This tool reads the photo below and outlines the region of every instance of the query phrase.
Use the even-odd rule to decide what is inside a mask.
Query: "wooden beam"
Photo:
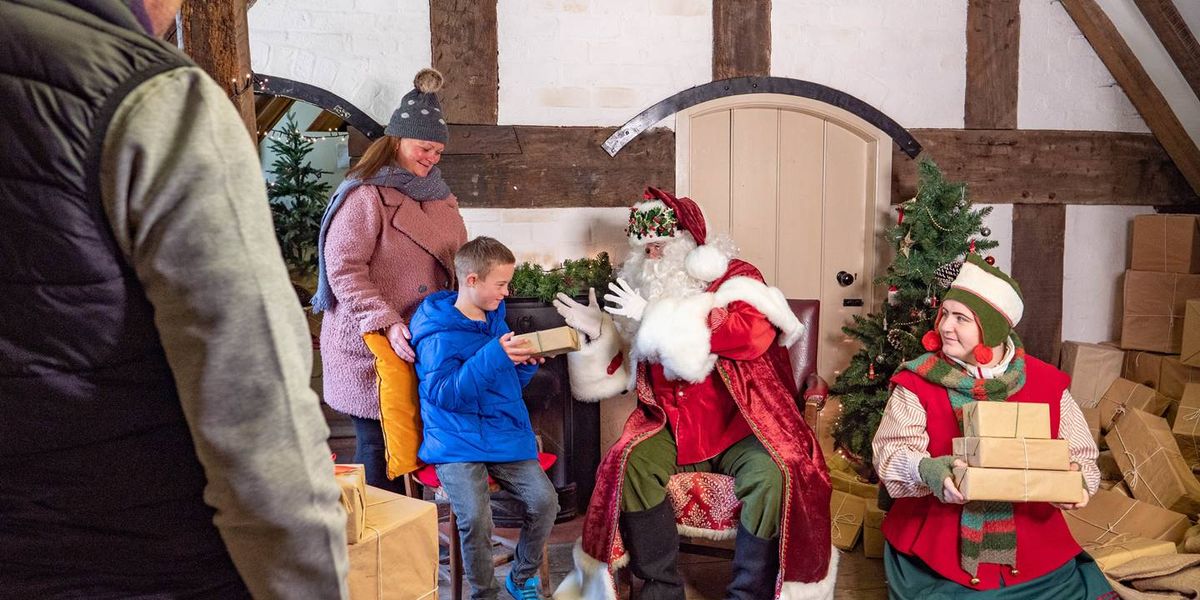
[[[1179,12],[1172,0],[1133,0],[1171,57],[1196,96],[1200,99],[1200,45]]]
[[[937,162],[948,178],[968,183],[973,201],[982,203],[1098,204],[1180,207],[1197,204],[1200,200],[1158,142],[1149,134],[1108,132],[1025,130],[912,129],[911,133],[924,148],[923,154]],[[914,195],[917,181],[916,164],[896,148],[893,153],[893,201],[901,201]]]
[[[182,5],[182,23],[184,47],[190,57],[226,90],[245,123],[251,140],[255,140],[257,129],[254,108],[254,95],[249,82],[251,67],[248,37],[247,0],[189,0]]]
[[[498,112],[498,67],[497,0],[430,0],[430,21],[433,66],[445,75],[447,83],[439,95],[447,122],[469,124],[496,124]]]
[[[1128,97],[1150,129],[1195,191],[1200,192],[1200,149],[1187,133],[1162,94],[1113,24],[1095,0],[1061,0],[1062,4]]]
[[[506,154],[445,154],[439,166],[450,187],[464,207],[526,208],[531,207],[610,207],[627,206],[639,199],[646,185],[673,185],[675,174],[675,133],[665,128],[644,132],[615,157],[610,157],[599,145],[616,129],[609,127],[553,127],[515,126],[514,130],[521,152]],[[452,130],[450,148],[456,143]]]
[[[713,0],[713,80],[745,76],[770,76],[771,38],[771,0]]]
[[[462,125],[450,124],[449,129],[450,140],[443,155],[508,154],[521,154],[522,150],[516,129],[512,126],[486,125]]]
[[[1026,309],[1016,329],[1029,354],[1052,364],[1057,364],[1061,345],[1064,260],[1065,205],[1046,205],[1016,204],[1013,212],[1012,275],[1020,284]]]
[[[260,143],[283,117],[295,102],[293,99],[281,96],[255,95],[255,105],[257,140]]]
[[[965,127],[969,129],[1016,129],[1017,123],[1018,75],[1020,26],[1019,0],[969,0],[967,16],[967,65],[965,107]]]

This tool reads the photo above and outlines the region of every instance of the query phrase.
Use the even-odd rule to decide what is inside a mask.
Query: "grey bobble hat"
[[[444,144],[448,141],[448,129],[436,93],[443,87],[444,76],[436,69],[426,68],[419,71],[414,80],[414,88],[402,97],[399,107],[395,109],[384,133],[390,136],[438,142]]]

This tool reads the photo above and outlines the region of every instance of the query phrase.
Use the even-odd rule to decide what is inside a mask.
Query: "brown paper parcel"
[[[360,464],[335,465],[335,477],[341,489],[340,503],[347,513],[347,542],[352,545],[359,542],[363,535],[365,524],[365,466]]]
[[[1102,433],[1100,412],[1099,408],[1082,408],[1081,411],[1084,417],[1086,423],[1094,441],[1099,445],[1102,440]]]
[[[1186,464],[1190,469],[1200,464],[1200,383],[1193,383],[1186,386],[1180,406],[1178,415],[1172,427],[1172,431]]]
[[[1185,305],[1184,330],[1182,342],[1180,360],[1185,366],[1200,367],[1200,299],[1188,299]]]
[[[866,499],[848,493],[834,490],[831,497],[831,531],[832,541],[835,546],[843,550],[851,550],[856,544],[863,527],[863,522],[866,509]]]
[[[1186,273],[1200,273],[1200,217],[1192,215],[1154,214],[1150,215],[1139,215],[1134,218],[1131,260],[1131,268],[1135,270]]]
[[[1106,437],[1110,449],[1127,485],[1136,499],[1181,513],[1193,515],[1200,511],[1200,482],[1192,475],[1183,458],[1170,428],[1164,419],[1135,409],[1129,411],[1118,420],[1114,428]]]
[[[964,429],[964,437],[988,437],[1050,439],[1049,405],[1039,402],[1007,402],[985,401],[969,403],[963,406],[962,417]]]
[[[1157,391],[1170,398],[1178,400],[1182,399],[1185,387],[1189,383],[1200,383],[1200,367],[1185,366],[1177,356],[1163,356],[1159,362],[1160,366]]]
[[[1100,424],[1102,431],[1108,431],[1121,414],[1132,409],[1137,409],[1160,417],[1169,407],[1170,400],[1153,389],[1133,382],[1123,378],[1117,378],[1101,398],[1098,408],[1100,409]]]
[[[866,502],[866,509],[864,518],[863,541],[864,555],[869,558],[882,558],[884,553],[884,537],[881,530],[882,521],[886,514],[873,499]]]
[[[1117,492],[1099,489],[1084,508],[1062,512],[1074,539],[1081,545],[1107,542],[1122,534],[1134,535],[1177,543],[1181,541],[1190,525],[1186,516],[1143,502],[1125,496]]]
[[[832,489],[844,492],[867,499],[873,500],[878,498],[878,485],[865,482],[859,480],[856,475],[842,471],[834,470],[830,470]]]
[[[1123,299],[1124,305],[1121,339],[1121,348],[1177,354],[1181,349],[1183,330],[1183,322],[1186,300],[1200,297],[1200,275],[1138,271],[1128,270],[1125,274]]]
[[[437,510],[435,504],[411,498],[368,486],[366,490],[366,534],[361,542],[350,547],[350,572],[348,581],[351,600],[436,600],[438,596],[437,568],[438,562]]]
[[[1072,396],[1081,407],[1095,407],[1113,380],[1120,377],[1124,360],[1124,351],[1110,346],[1081,342],[1067,341],[1062,344],[1060,368],[1071,376],[1070,392]]]
[[[1166,355],[1144,351],[1126,351],[1121,377],[1157,390],[1161,392],[1159,382],[1162,360]]]
[[[1101,571],[1106,571],[1136,558],[1167,555],[1176,553],[1176,547],[1175,543],[1167,541],[1121,534],[1102,544],[1090,543],[1081,546],[1094,559]]]
[[[528,341],[535,351],[535,356],[548,358],[579,350],[581,347],[577,331],[571,327],[565,326],[547,330],[542,330],[514,336],[515,339]]]
[[[1082,501],[1084,492],[1082,474],[1077,471],[1048,471],[970,467],[954,469],[954,482],[967,501],[990,500],[1014,502],[1046,502],[1075,503]]]
[[[1069,452],[1067,440],[1049,439],[960,437],[953,439],[953,454],[974,467],[1069,471]]]

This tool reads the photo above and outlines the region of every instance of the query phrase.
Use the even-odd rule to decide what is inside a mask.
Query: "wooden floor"
[[[841,552],[835,595],[836,600],[885,600],[887,596],[882,562],[878,559],[869,559],[864,557],[860,548],[851,553]],[[731,564],[728,560],[688,554],[680,554],[680,568],[687,584],[687,599],[692,600],[719,600],[723,598],[725,589],[731,578]],[[572,548],[582,526],[582,519],[577,519],[556,525],[549,542],[551,583],[552,588],[557,586],[572,568]],[[450,600],[451,596],[445,568],[443,568],[439,599]],[[497,578],[502,582],[510,567],[506,564],[497,568]],[[517,530],[500,529],[497,534],[515,538]],[[469,598],[469,587],[464,581],[464,596]],[[501,598],[507,598],[505,594],[501,592]]]

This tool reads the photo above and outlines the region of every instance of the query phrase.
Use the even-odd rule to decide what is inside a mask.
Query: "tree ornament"
[[[994,265],[995,263],[995,258],[992,256],[989,256],[985,257],[985,262],[989,265]]]
[[[896,306],[899,304],[898,291],[899,293],[898,286],[892,285],[888,287],[887,297],[887,301],[890,306]]]
[[[973,238],[969,243],[969,247],[968,252],[972,254],[976,253],[976,242]]]
[[[992,234],[990,228],[986,227],[982,227],[980,230],[980,234],[984,237],[988,237]]]
[[[949,288],[958,275],[963,265],[963,261],[953,261],[937,268],[935,272],[935,278],[938,284],[944,288]]]
[[[898,210],[898,219],[897,224],[903,224],[904,221],[905,211],[903,207],[899,207]]]
[[[902,350],[902,331],[897,329],[888,330],[886,337],[887,342],[894,348],[897,350]]]
[[[911,250],[915,243],[911,236],[911,232],[907,232],[901,242],[900,251],[904,256],[905,258],[909,258]]]
[[[925,306],[932,308],[936,308],[938,305],[938,299],[936,295],[932,295],[925,298],[924,301]]]
[[[881,353],[875,357],[875,362],[881,364],[882,364],[886,361],[886,357],[885,355]]]
[[[868,373],[868,379],[870,380],[874,380],[876,376],[875,370],[874,363],[869,364]]]

